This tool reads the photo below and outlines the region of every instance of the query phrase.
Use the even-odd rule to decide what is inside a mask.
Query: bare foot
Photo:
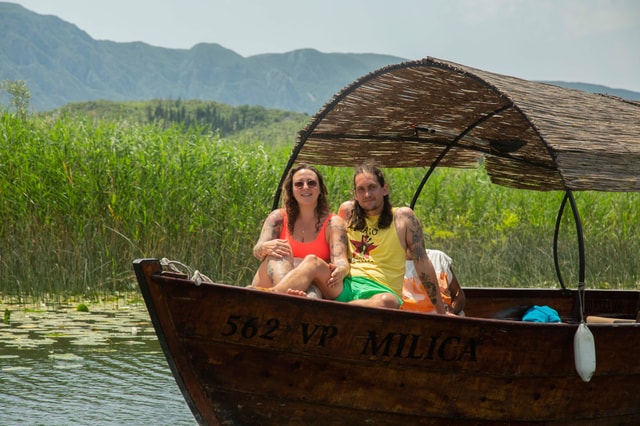
[[[288,289],[287,292],[288,294],[302,297],[306,297],[307,295],[306,291],[293,289]]]

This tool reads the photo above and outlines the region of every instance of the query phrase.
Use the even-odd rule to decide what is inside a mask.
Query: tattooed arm
[[[421,225],[413,210],[407,207],[396,208],[394,215],[394,219],[396,222],[396,229],[402,242],[413,261],[419,278],[423,285],[437,313],[441,314],[445,314],[445,307],[442,300],[436,274],[432,264],[426,253],[424,242],[424,236]],[[401,237],[404,236],[404,241]]]
[[[338,211],[338,216],[340,216],[345,222],[345,226],[349,221],[354,208],[354,202],[353,200],[349,200],[342,203]]]
[[[269,214],[263,225],[260,237],[253,249],[253,254],[257,259],[262,261],[268,256],[273,256],[278,258],[282,258],[291,255],[291,249],[287,241],[278,238],[282,229],[284,220],[281,209],[276,209]]]
[[[330,249],[331,257],[330,262],[331,276],[329,280],[328,285],[332,286],[341,283],[345,276],[349,273],[350,267],[348,256],[346,229],[345,222],[341,217],[334,215],[330,219],[327,226],[327,238]]]

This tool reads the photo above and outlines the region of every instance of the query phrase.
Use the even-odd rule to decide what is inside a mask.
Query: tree
[[[30,92],[24,80],[17,80],[13,81],[9,80],[0,81],[0,89],[4,89],[11,97],[9,103],[10,107],[13,107],[19,116],[24,117],[27,115],[30,101]]]

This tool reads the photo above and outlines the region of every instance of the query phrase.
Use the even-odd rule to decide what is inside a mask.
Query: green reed
[[[144,257],[165,257],[180,261],[223,283],[248,284],[258,263],[250,254],[271,204],[296,134],[290,134],[290,144],[265,142],[249,134],[224,139],[199,129],[165,128],[115,121],[95,121],[72,118],[17,117],[4,112],[0,120],[0,294],[28,299],[52,299],[74,295],[98,298],[138,289],[131,266],[132,259]],[[552,254],[552,240],[557,211],[563,194],[515,191],[491,185],[482,169],[472,171],[444,170],[431,176],[415,208],[422,221],[429,246],[447,251],[454,259],[456,271],[463,285],[556,286]],[[576,195],[584,223],[588,257],[587,286],[638,288],[638,247],[640,198],[635,194],[580,193]],[[560,245],[564,279],[569,287],[576,287],[577,255],[573,219],[565,213]],[[391,170],[387,172],[392,189],[391,196],[394,205],[408,205],[425,170]],[[330,198],[334,210],[351,195],[351,170],[320,167],[331,191]]]
[[[236,143],[222,140],[214,135],[203,135],[196,129],[186,132],[176,127],[163,130],[154,127],[112,122],[88,122],[77,120],[32,118],[22,121],[5,114],[1,120],[2,142],[0,149],[1,233],[0,292],[35,297],[45,294],[78,293],[97,295],[135,288],[130,262],[137,257],[167,257],[180,260],[211,273],[220,281],[235,282],[249,275],[250,259],[237,253],[249,253],[263,217],[268,211],[268,196],[276,182],[287,153],[282,149],[267,153],[262,144],[256,142]]]

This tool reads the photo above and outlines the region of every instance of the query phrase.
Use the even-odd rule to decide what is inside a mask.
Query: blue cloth
[[[547,322],[556,323],[561,322],[560,318],[556,310],[547,306],[539,306],[535,305],[527,310],[522,319],[522,321],[531,322]]]

